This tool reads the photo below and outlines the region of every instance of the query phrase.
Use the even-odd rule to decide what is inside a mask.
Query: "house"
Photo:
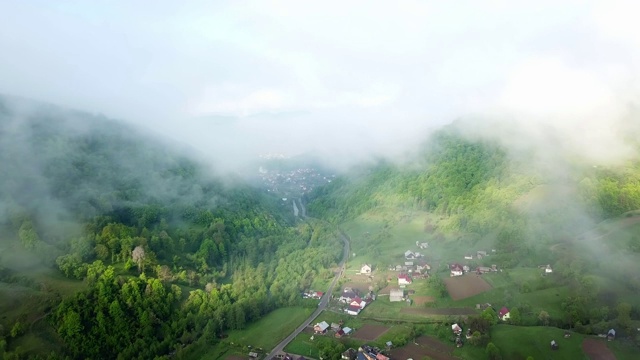
[[[340,324],[336,323],[331,323],[331,328],[333,331],[337,331],[341,329],[341,328]]]
[[[411,266],[411,268],[414,264],[414,262],[412,261],[407,261],[403,264],[408,267]]]
[[[366,301],[357,296],[350,302],[349,306],[356,306],[362,309],[367,305]]]
[[[468,265],[464,265],[463,267],[463,271],[465,272],[469,272],[470,268]]]
[[[404,291],[401,289],[392,289],[390,292],[390,302],[396,302],[403,301],[404,297]]]
[[[344,311],[348,312],[346,313],[353,316],[357,316],[360,312],[362,310],[360,306],[355,306],[351,305]]]
[[[353,360],[355,359],[357,355],[357,351],[355,349],[351,348],[349,348],[349,349],[342,353],[341,358],[344,360]]]
[[[388,349],[392,348],[393,344],[391,341],[387,341],[385,344],[387,348]]]
[[[502,307],[499,312],[498,315],[499,318],[503,321],[505,321],[509,319],[510,318],[510,314],[509,310],[505,307]]]
[[[339,301],[346,303],[350,303],[352,300],[358,296],[357,289],[353,289],[349,287],[345,287],[339,299]]]
[[[429,246],[428,242],[420,242],[416,241],[416,246],[417,246],[421,249],[425,249],[429,247]]]
[[[607,334],[607,340],[610,341],[615,339],[615,337],[616,333],[614,329],[610,329]]]
[[[337,338],[340,338],[345,335],[343,330],[339,329],[341,330],[336,331],[335,335],[333,335]]]
[[[421,264],[417,264],[416,266],[416,270],[419,271],[427,271],[431,269],[430,265],[429,265],[425,263]]]
[[[408,274],[402,273],[398,275],[398,285],[407,285],[412,283],[412,279],[411,278]]]
[[[473,258],[473,256],[471,255],[465,255],[464,258],[466,260],[472,260]]]
[[[404,253],[405,259],[410,260],[412,260],[416,258],[415,253],[410,250],[408,250]]]
[[[459,264],[455,263],[457,264],[454,264],[450,265],[450,275],[451,277],[464,275],[463,274],[463,267]]]
[[[316,323],[318,324],[314,325],[314,332],[317,333],[325,333],[328,328],[329,328],[329,324],[325,321],[320,322],[322,323]]]
[[[552,340],[550,344],[552,350],[556,350],[560,347],[559,346],[555,340]]]
[[[554,272],[553,271],[550,265],[547,265],[545,269],[545,274],[549,274]]]
[[[345,327],[341,330],[343,331],[345,335],[349,335],[352,331],[352,329],[348,327]]]
[[[457,323],[452,325],[451,326],[452,330],[454,334],[459,335],[462,333],[462,329]]]
[[[480,266],[476,268],[476,273],[480,275],[481,274],[488,273],[493,271],[492,268],[488,267],[484,267]]]
[[[249,352],[249,357],[253,358],[257,358],[258,357],[258,353],[254,352]]]
[[[367,264],[363,264],[360,270],[360,273],[363,274],[371,274],[372,270],[372,269],[371,265]]]
[[[482,259],[482,258],[487,256],[487,252],[485,251],[477,251],[477,257],[478,259]]]

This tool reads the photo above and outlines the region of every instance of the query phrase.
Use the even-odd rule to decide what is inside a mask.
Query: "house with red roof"
[[[407,285],[412,283],[412,279],[409,275],[405,273],[402,273],[398,275],[398,285]]]
[[[502,307],[499,312],[498,315],[499,318],[503,321],[507,321],[510,317],[510,312],[507,307]]]
[[[351,305],[345,310],[347,313],[347,314],[355,316],[359,314],[362,309],[361,310],[360,306],[355,306]]]

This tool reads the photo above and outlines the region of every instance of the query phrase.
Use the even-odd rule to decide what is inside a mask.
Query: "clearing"
[[[466,275],[447,278],[444,280],[449,294],[454,301],[460,300],[491,290],[492,286],[481,277],[484,275],[467,274]]]
[[[616,360],[616,358],[612,351],[607,347],[606,340],[602,339],[590,338],[586,338],[582,344],[582,348],[586,355],[592,360]]]
[[[388,331],[389,327],[378,325],[366,324],[356,331],[353,336],[355,338],[364,340],[368,341],[372,341],[376,339],[387,331]]]
[[[526,359],[529,355],[536,359],[554,359],[559,360],[563,359],[572,360],[585,358],[582,348],[582,343],[585,336],[577,333],[571,333],[570,338],[564,338],[565,330],[557,328],[538,326],[526,327],[501,324],[493,327],[491,331],[492,342],[499,348],[504,359]],[[555,350],[551,350],[550,343],[553,339],[559,344],[559,349]]]

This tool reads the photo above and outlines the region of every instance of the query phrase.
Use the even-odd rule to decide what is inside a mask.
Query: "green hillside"
[[[364,263],[374,263],[384,281],[379,287],[395,286],[395,273],[386,269],[406,262],[403,255],[406,250],[419,251],[425,255],[421,260],[431,265],[430,277],[407,286],[418,299],[428,297],[432,300],[411,310],[398,303],[376,304],[375,308],[380,316],[407,320],[418,315],[434,318],[432,314],[455,314],[454,309],[474,309],[480,304],[491,303],[496,311],[505,306],[518,314],[508,324],[523,326],[552,325],[557,329],[570,329],[585,335],[601,334],[611,328],[617,329],[621,341],[639,345],[636,328],[640,321],[640,301],[637,296],[640,266],[640,157],[634,162],[608,167],[594,166],[582,159],[560,160],[553,167],[562,170],[548,171],[551,165],[536,163],[534,154],[515,153],[494,141],[471,139],[456,130],[459,124],[453,124],[433,134],[426,143],[419,158],[401,165],[384,162],[349,174],[317,191],[308,198],[308,212],[338,224],[350,237],[353,252],[349,267],[355,271]],[[451,281],[448,265],[455,263],[476,267],[496,265],[500,272],[481,276],[488,289],[457,300],[449,294],[444,284]],[[498,330],[488,333],[495,345],[510,352],[519,347],[518,339],[512,342]],[[476,258],[475,253],[480,250],[489,252],[483,259]],[[416,242],[428,242],[428,249],[417,249]],[[472,271],[462,277],[468,279],[478,276]],[[554,273],[546,274],[544,269],[549,264]],[[572,358],[563,351],[559,358]],[[543,354],[537,350],[523,355]]]
[[[341,253],[342,241],[322,222],[297,223],[274,199],[236,179],[220,180],[211,169],[190,159],[189,155],[123,124],[100,117],[13,98],[0,98],[0,274],[0,358],[89,358],[100,359],[198,358],[215,345],[226,331],[241,329],[277,308],[302,305],[300,293],[312,284],[326,282]],[[281,329],[285,333],[296,327],[295,323]]]

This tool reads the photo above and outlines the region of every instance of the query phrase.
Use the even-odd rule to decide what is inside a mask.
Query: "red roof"
[[[350,310],[356,312],[358,312],[362,309],[358,306],[352,306],[354,305],[350,306],[349,305],[348,310]]]
[[[398,275],[398,279],[404,279],[408,281],[411,281],[411,279],[409,275],[403,273]]]
[[[453,271],[463,271],[463,267],[459,264],[455,263],[457,264],[452,264],[450,265],[450,269]]]
[[[323,292],[318,292],[320,291],[316,292],[316,295],[320,297],[324,296],[323,295]]]
[[[499,317],[501,318],[505,315],[509,313],[509,311],[506,307],[502,307],[500,311],[499,312]]]

